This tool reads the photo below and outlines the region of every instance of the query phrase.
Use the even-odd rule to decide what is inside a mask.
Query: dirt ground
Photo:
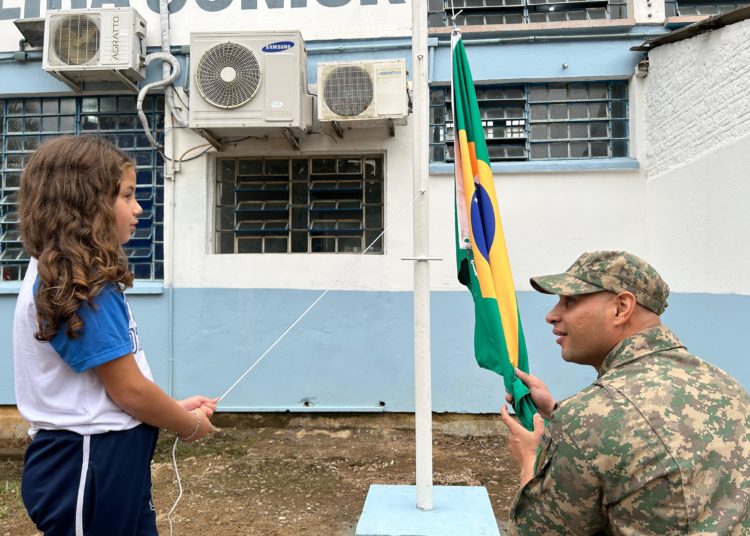
[[[176,457],[185,493],[172,517],[175,535],[226,536],[238,535],[277,536],[353,536],[370,484],[415,484],[414,415],[388,414],[366,415],[217,414],[214,421],[222,430],[196,444],[179,444]],[[486,486],[498,524],[503,528],[517,483],[517,471],[507,452],[505,430],[498,416],[435,415],[433,422],[433,480],[435,485]],[[23,441],[0,440],[0,536],[27,536],[39,534],[28,519],[20,499]],[[167,515],[178,493],[171,464],[172,435],[162,432],[153,465],[154,504],[157,510],[160,534],[169,535]]]

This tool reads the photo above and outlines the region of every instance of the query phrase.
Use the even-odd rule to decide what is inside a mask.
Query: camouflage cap
[[[588,294],[603,291],[616,293],[627,291],[634,294],[638,303],[659,315],[666,309],[669,288],[655,269],[642,259],[632,254],[622,251],[597,251],[582,254],[565,273],[552,275],[534,277],[530,279],[532,287],[539,292],[566,296]]]

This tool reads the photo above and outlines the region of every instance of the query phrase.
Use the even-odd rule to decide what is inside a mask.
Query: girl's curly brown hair
[[[132,285],[133,275],[129,269],[128,260],[117,237],[113,207],[118,194],[123,171],[134,164],[128,156],[106,140],[92,137],[65,136],[56,138],[41,145],[28,161],[22,174],[19,199],[19,213],[21,236],[26,251],[38,260],[39,285],[35,299],[38,327],[37,340],[50,341],[56,336],[62,324],[67,324],[67,337],[76,338],[84,327],[77,310],[84,301],[93,306],[93,300],[107,283],[114,283],[122,290]]]

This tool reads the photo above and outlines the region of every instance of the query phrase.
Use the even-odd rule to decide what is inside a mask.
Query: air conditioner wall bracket
[[[192,129],[207,141],[219,152],[224,152],[224,146],[223,144],[214,133],[207,129],[199,128]]]
[[[282,128],[281,131],[284,136],[290,144],[296,151],[300,151],[301,149],[300,141],[300,137],[287,128]]]
[[[332,121],[331,124],[332,128],[337,136],[342,139],[344,136],[343,130],[339,122],[337,121]]]
[[[121,82],[132,91],[137,94],[139,91],[139,86],[129,79],[123,74],[118,70],[112,70],[112,74]]]
[[[83,89],[82,88],[82,84],[78,84],[67,76],[62,72],[58,71],[52,71],[53,76],[62,82],[67,86],[73,91],[77,93],[81,93]]]

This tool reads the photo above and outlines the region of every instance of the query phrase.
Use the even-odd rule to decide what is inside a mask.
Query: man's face
[[[544,319],[553,326],[553,332],[557,337],[556,342],[561,345],[562,356],[565,361],[589,365],[599,368],[607,354],[617,342],[611,321],[616,314],[616,294],[604,291],[591,294],[572,296],[559,296],[559,301]]]

